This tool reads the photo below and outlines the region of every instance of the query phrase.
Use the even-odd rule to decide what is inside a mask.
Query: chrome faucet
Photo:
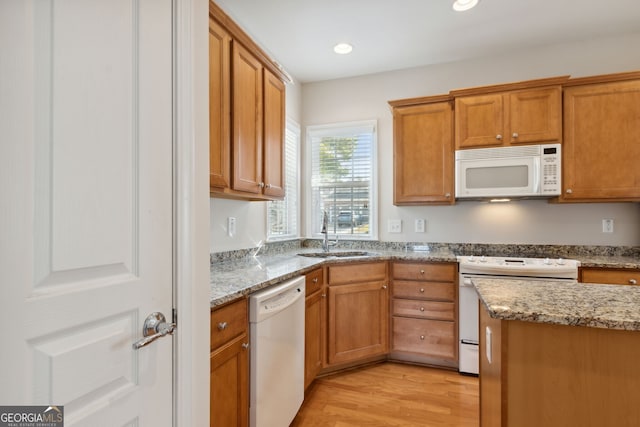
[[[325,235],[322,244],[322,248],[324,252],[329,252],[330,247],[334,247],[338,245],[338,237],[336,234],[336,240],[332,242],[329,242],[328,237],[328,214],[326,210],[324,210],[323,213],[322,226],[321,233]]]

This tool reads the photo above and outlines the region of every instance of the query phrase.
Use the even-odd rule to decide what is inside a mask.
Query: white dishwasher
[[[250,427],[284,427],[289,426],[303,402],[304,396],[305,283],[305,277],[298,277],[254,294],[250,296],[250,341],[251,345],[250,360]]]

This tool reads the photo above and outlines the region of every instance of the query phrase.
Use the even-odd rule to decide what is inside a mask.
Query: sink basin
[[[328,258],[337,258],[356,257],[360,257],[373,256],[377,254],[369,252],[363,251],[342,251],[340,252],[316,252],[302,253],[298,253],[299,256],[309,257]]]

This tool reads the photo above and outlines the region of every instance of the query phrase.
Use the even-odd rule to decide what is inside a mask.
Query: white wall
[[[640,69],[640,55],[636,54],[640,41],[640,32],[627,36],[551,46],[497,56],[338,80],[305,84],[302,88],[301,119],[303,139],[305,126],[346,121],[373,119],[378,121],[379,167],[379,240],[391,241],[560,244],[606,245],[640,245],[640,207],[639,203],[553,205],[541,200],[523,201],[499,206],[476,202],[462,202],[452,206],[408,207],[393,207],[392,144],[392,115],[387,102],[391,100],[448,93],[453,89],[564,75],[576,77],[636,70]],[[212,200],[211,252],[251,247],[258,241],[265,239],[264,207],[260,203],[234,202]],[[238,215],[238,237],[230,239],[220,230],[226,230],[226,216]],[[386,224],[388,219],[403,219],[403,234],[388,234]],[[427,233],[413,233],[414,218],[427,218]],[[615,219],[614,233],[605,234],[600,231],[602,218]]]

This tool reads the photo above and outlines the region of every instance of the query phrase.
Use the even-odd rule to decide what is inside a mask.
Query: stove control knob
[[[485,255],[481,256],[480,261],[481,262],[487,262],[487,260],[485,256],[483,256]]]
[[[560,258],[556,261],[557,265],[565,265],[565,260],[562,258]]]
[[[472,262],[471,263],[475,262],[475,259],[473,255],[472,255],[468,257],[468,262]]]
[[[551,264],[551,260],[549,258],[545,258],[543,262],[545,265],[549,265]]]

